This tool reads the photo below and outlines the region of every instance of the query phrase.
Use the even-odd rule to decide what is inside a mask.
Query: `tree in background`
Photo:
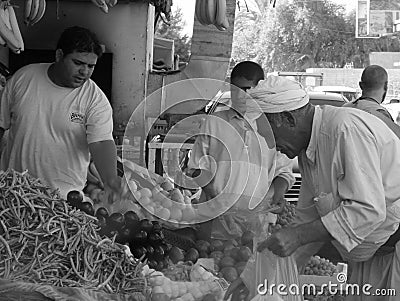
[[[355,39],[355,13],[346,16],[344,7],[325,1],[312,2],[281,0],[277,1],[277,8],[270,8],[269,1],[256,0],[259,10],[250,12],[245,9],[239,11],[236,18],[232,55],[233,61],[252,60],[261,63],[267,72],[278,71],[304,71],[308,68],[315,67],[342,67],[352,62],[354,67],[362,68],[368,65],[369,61],[368,57],[371,51],[400,51],[399,40],[387,38],[377,39]]]
[[[157,22],[155,34],[156,37],[164,38],[174,40],[175,48],[175,54],[179,55],[179,60],[184,62],[188,62],[190,56],[191,38],[187,35],[182,33],[185,26],[185,23],[183,19],[183,15],[181,9],[177,8],[171,15],[170,20],[168,23],[161,19]]]

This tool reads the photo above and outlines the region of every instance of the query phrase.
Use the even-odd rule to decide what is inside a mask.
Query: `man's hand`
[[[249,292],[247,288],[240,277],[238,277],[235,281],[231,283],[226,292],[224,298],[224,300],[228,300],[230,296],[232,296],[231,301],[233,301],[250,300],[250,296]]]
[[[271,207],[279,206],[279,208],[275,210],[270,211],[271,213],[278,214],[282,213],[286,205],[286,200],[283,196],[277,197],[274,196],[271,203]]]
[[[279,209],[270,212],[277,214],[280,214],[283,210],[286,204],[286,201],[284,197],[289,187],[287,186],[289,185],[286,179],[283,178],[279,176],[278,176],[273,180],[272,184],[274,189],[274,196],[273,194],[271,205],[272,207],[279,206]]]
[[[119,200],[121,199],[122,189],[122,178],[121,178],[117,176],[106,180],[108,181],[104,183],[104,189],[107,195],[108,195],[108,199],[110,203],[114,203]]]
[[[260,252],[267,248],[275,254],[281,257],[285,257],[289,256],[293,253],[302,245],[300,239],[298,232],[298,229],[289,227],[290,228],[285,228],[278,231],[274,233],[264,241],[258,244],[257,251]]]

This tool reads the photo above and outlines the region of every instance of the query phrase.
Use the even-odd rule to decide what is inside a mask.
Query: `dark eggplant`
[[[145,232],[150,233],[153,229],[153,224],[147,219],[142,219],[139,223],[139,228],[142,230],[147,231]]]
[[[106,218],[103,216],[97,216],[97,224],[101,229],[106,228],[107,222]]]
[[[169,254],[170,251],[172,247],[171,245],[166,243],[163,243],[159,245],[163,248],[165,254]]]
[[[156,231],[161,231],[162,229],[162,228],[161,224],[157,221],[152,221],[153,227],[153,229],[151,230]]]
[[[159,260],[161,261],[158,261],[156,266],[155,269],[155,270],[160,271],[161,271],[166,267],[163,260]]]
[[[148,262],[148,266],[153,269],[157,269],[156,268],[158,264],[158,262],[154,260],[149,260]]]
[[[67,202],[72,206],[77,207],[77,205],[83,202],[83,195],[80,191],[74,190],[70,191],[69,191],[67,195]]]
[[[141,230],[137,232],[133,235],[133,241],[137,243],[141,244],[147,241],[147,232],[142,230]]]
[[[146,247],[147,251],[147,258],[149,259],[153,259],[154,254],[154,250],[153,246],[149,245]]]
[[[110,217],[109,216],[108,210],[106,208],[102,207],[98,208],[95,214],[96,217],[101,216],[105,217],[106,218]]]
[[[164,249],[160,246],[158,246],[154,248],[154,256],[155,260],[160,261],[164,259],[165,255]]]
[[[134,235],[129,227],[125,226],[119,231],[118,236],[119,241],[116,241],[122,243],[127,243],[131,241],[133,239]]]
[[[109,229],[120,231],[125,224],[124,215],[120,213],[116,212],[113,212],[107,219],[107,225],[111,228]]]
[[[124,215],[125,220],[125,224],[130,227],[137,227],[139,223],[140,220],[137,214],[133,211],[126,211]]]
[[[148,239],[151,244],[155,244],[160,243],[163,241],[163,236],[159,233],[161,232],[152,232],[148,235]]]
[[[142,256],[147,254],[147,252],[146,248],[142,246],[137,246],[139,247],[135,247],[132,251],[133,256],[138,259],[140,259]]]
[[[93,207],[91,203],[89,202],[82,202],[79,207],[79,209],[83,211],[84,212],[89,215],[94,216],[94,214],[95,212]]]

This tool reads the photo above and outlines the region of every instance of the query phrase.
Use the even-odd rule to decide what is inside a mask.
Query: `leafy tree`
[[[235,25],[234,42],[232,57],[236,61],[250,59],[261,63],[267,72],[274,71],[302,71],[310,67],[342,67],[347,63],[352,63],[356,67],[362,68],[368,65],[368,56],[371,51],[400,51],[398,39],[391,39],[387,37],[379,39],[355,39],[355,12],[349,15],[345,14],[344,7],[334,4],[328,1],[309,2],[301,1],[278,0],[276,8],[272,9],[268,1],[256,0],[260,12],[250,12],[243,10],[238,12]]]
[[[156,27],[155,36],[158,37],[174,40],[175,48],[175,54],[178,54],[180,61],[188,62],[190,54],[191,38],[187,35],[182,33],[185,26],[185,22],[183,19],[183,15],[181,9],[177,8],[171,15],[169,23],[168,21],[161,19],[159,19],[155,27]]]

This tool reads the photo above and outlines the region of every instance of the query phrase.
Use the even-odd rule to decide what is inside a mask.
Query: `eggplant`
[[[152,231],[153,230],[154,231],[162,231],[162,227],[160,223],[157,221],[152,221],[153,227]]]
[[[154,256],[155,260],[160,261],[162,261],[164,259],[165,255],[164,249],[160,246],[158,246],[154,248]]]
[[[118,212],[113,212],[107,219],[107,224],[110,228],[111,230],[115,230],[120,231],[125,224],[124,215]]]
[[[156,266],[155,269],[155,270],[160,271],[161,271],[166,267],[163,260],[159,260],[161,261],[158,261]]]
[[[163,243],[159,245],[163,248],[165,254],[169,254],[170,251],[172,247],[171,245],[166,243]]]
[[[148,266],[153,269],[157,269],[156,268],[158,264],[158,262],[154,260],[149,260],[148,262]]]
[[[153,224],[147,219],[142,219],[139,223],[139,228],[142,230],[147,231],[145,232],[150,233],[153,229]]]
[[[69,191],[67,195],[67,201],[70,205],[74,207],[78,207],[83,201],[83,196],[81,192],[76,190],[71,190],[73,191]]]
[[[163,236],[160,235],[160,232],[153,232],[148,235],[148,239],[151,244],[155,244],[160,243],[163,241]]]
[[[142,246],[137,246],[139,247],[135,247],[132,251],[133,256],[138,259],[140,259],[142,256],[147,254],[147,250],[146,248]]]
[[[139,223],[140,220],[137,214],[133,211],[126,211],[124,215],[126,225],[130,227],[137,227]]]
[[[89,202],[83,202],[79,205],[79,209],[89,215],[94,216],[94,214],[95,212],[93,207],[91,203]]]
[[[95,214],[96,217],[101,216],[105,217],[106,218],[110,217],[109,216],[108,210],[106,208],[102,207],[98,208]]]
[[[106,218],[103,216],[97,216],[97,224],[101,229],[106,228],[107,222]]]
[[[146,247],[147,253],[147,258],[149,259],[153,259],[154,255],[154,250],[153,246],[149,245]]]
[[[140,231],[134,234],[133,237],[133,241],[139,244],[142,244],[146,242],[147,240],[147,232],[146,232],[142,230],[140,230]]]
[[[130,228],[125,226],[118,232],[118,237],[117,235],[118,240],[117,242],[124,244],[124,243],[128,243],[132,240],[134,236]]]

